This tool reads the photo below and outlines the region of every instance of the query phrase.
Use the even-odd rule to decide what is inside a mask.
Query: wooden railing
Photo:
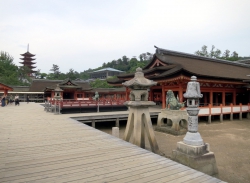
[[[100,107],[109,106],[123,106],[125,101],[126,100],[103,100],[99,101],[89,100],[63,100],[59,101],[51,100],[48,102],[52,105],[56,105],[54,104],[58,105],[56,106],[60,105],[60,108],[69,108],[76,107],[74,108],[81,107],[91,107],[98,106],[98,102]]]
[[[221,103],[219,106],[211,106],[211,104],[208,105],[208,107],[200,107],[199,116],[204,116],[215,115],[228,114],[241,113],[250,112],[250,103],[246,104],[248,105],[243,105],[240,103],[239,105],[235,105],[231,104],[223,107]]]

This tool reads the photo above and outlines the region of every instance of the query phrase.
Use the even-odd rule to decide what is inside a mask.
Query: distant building
[[[35,79],[33,79],[31,85],[32,86],[8,86],[0,82],[0,98],[4,94],[15,96],[15,95],[19,95],[19,100],[22,102],[26,101],[28,95],[31,102],[43,102],[50,98],[54,98],[55,93],[55,89],[58,85],[60,89],[62,89],[61,95],[64,100],[92,100],[92,98],[95,94],[96,90],[98,92],[100,97],[100,101],[105,100],[125,100],[126,96],[124,87],[120,88],[91,88],[90,84],[86,81],[78,80],[71,81],[70,79],[60,80]]]
[[[90,73],[90,79],[107,79],[109,77],[120,75],[122,73],[124,73],[124,71],[117,70],[112,68],[106,68],[102,69],[99,70],[95,71],[94,71]]]
[[[24,57],[19,59],[24,60],[21,62],[18,63],[20,63],[24,66],[28,67],[30,70],[29,76],[32,76],[32,74],[38,72],[33,70],[33,69],[37,67],[33,65],[37,63],[32,61],[36,59],[31,57],[33,57],[36,55],[31,54],[29,51],[29,46],[28,49],[26,53],[22,54],[19,54]]]

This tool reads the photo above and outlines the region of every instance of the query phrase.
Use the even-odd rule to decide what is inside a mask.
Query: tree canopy
[[[51,69],[49,73],[42,73],[39,68],[36,73],[34,73],[35,78],[41,79],[62,80],[68,78],[72,80],[79,79],[86,80],[90,78],[90,72],[110,67],[119,70],[127,72],[125,73],[130,73],[135,72],[136,68],[140,67],[142,68],[146,66],[153,57],[153,54],[149,53],[150,52],[145,52],[136,57],[136,56],[129,58],[125,55],[120,58],[104,63],[100,67],[92,69],[90,68],[81,72],[77,72],[71,67],[67,73],[61,73],[59,65],[53,64]],[[13,57],[6,52],[0,51],[0,82],[9,85],[29,85],[30,78],[29,75],[29,68],[21,66],[21,67],[16,66],[13,62]],[[205,44],[202,48],[194,53],[197,55],[207,57],[227,60],[232,61],[236,61],[242,59],[249,59],[250,57],[240,57],[236,51],[231,52],[227,49],[223,52],[219,49],[217,49],[213,44],[209,51],[208,48]],[[93,88],[108,88],[113,86],[108,85],[107,80],[96,80],[90,83]]]
[[[208,47],[205,45],[204,44],[201,48],[201,50],[196,51],[195,54],[201,56],[213,58],[226,60],[231,61],[235,61],[248,58],[249,57],[240,57],[236,51],[233,51],[230,55],[230,51],[227,49],[223,52],[219,49],[215,49],[215,47],[213,44],[211,49],[212,50],[208,51]]]
[[[13,61],[14,60],[12,56],[7,53],[8,52],[1,51],[0,54],[0,82],[5,84],[8,85],[29,85],[30,79],[28,75],[29,73],[29,68],[27,67],[19,67],[14,64]]]

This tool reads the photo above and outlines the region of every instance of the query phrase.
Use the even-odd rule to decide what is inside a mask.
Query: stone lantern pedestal
[[[153,101],[148,101],[148,93],[147,89],[152,86],[157,84],[154,82],[145,78],[141,68],[137,68],[136,70],[135,77],[127,82],[123,83],[123,85],[130,88],[131,90],[129,97],[130,95],[130,101],[123,103],[129,107],[129,114],[126,129],[124,135],[124,139],[125,141],[129,141],[133,132],[133,144],[134,144],[143,148],[145,148],[145,135],[147,136],[151,147],[152,152],[159,153],[159,148],[157,143],[152,125],[152,124],[148,107],[156,105]]]
[[[198,128],[199,98],[202,98],[202,94],[200,92],[200,86],[198,82],[196,82],[196,77],[192,75],[191,80],[188,84],[186,93],[184,95],[185,98],[187,98],[187,109],[188,116],[188,131],[184,137],[183,141],[177,143],[177,149],[173,151],[173,159],[178,162],[197,170],[205,173],[210,175],[214,175],[218,173],[215,157],[214,153],[210,151],[209,143],[204,143],[199,132],[198,133]]]

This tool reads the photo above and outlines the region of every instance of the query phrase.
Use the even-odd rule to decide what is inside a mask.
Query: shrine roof
[[[10,86],[13,88],[13,92],[28,92],[30,87],[28,86]]]
[[[188,75],[193,75],[218,79],[240,80],[241,82],[250,78],[246,76],[250,74],[250,64],[245,64],[241,62],[233,61],[229,61],[199,56],[185,53],[168,50],[157,48],[155,53],[152,59],[148,65],[143,68],[143,72],[148,79],[156,80],[160,79],[164,79],[177,73],[184,72],[190,74]],[[117,76],[119,78],[115,80],[108,80],[108,83],[113,84],[120,84],[129,78],[133,78],[134,72],[129,74],[124,74]]]
[[[237,63],[230,61],[219,60],[213,59],[204,59],[204,57],[198,59],[198,57],[194,58],[188,57],[184,57],[173,55],[168,55],[156,53],[155,56],[155,60],[156,58],[167,64],[172,65],[177,65],[172,69],[162,73],[158,75],[151,78],[158,78],[165,77],[177,72],[178,71],[183,70],[193,75],[210,77],[215,78],[235,79],[240,80],[247,79],[248,77],[247,76],[250,72],[250,65],[245,64],[241,63]],[[163,66],[161,67],[165,67],[167,66]]]
[[[112,92],[125,92],[126,90],[126,88],[125,87],[122,87],[118,88],[94,88],[89,92],[96,92],[97,91],[99,93],[105,92],[103,93]]]
[[[0,83],[0,91],[3,91],[5,89],[12,91],[13,91],[13,88],[12,87],[2,83]]]
[[[245,59],[247,60],[238,60],[237,62],[246,64],[250,64],[250,59]]]
[[[111,68],[105,68],[95,71],[89,73],[93,73],[105,71],[109,71],[120,72],[125,72],[123,71]]]
[[[63,87],[63,84],[66,83],[66,80],[56,80],[38,79],[34,79],[31,84],[29,92],[43,92],[46,88],[52,90],[54,90],[55,89],[57,84],[59,84],[60,88],[62,86],[62,88],[66,88],[67,87]],[[85,90],[91,90],[89,83],[81,81],[76,81],[72,82],[72,81],[70,82],[75,84],[76,85],[71,85],[68,87],[67,88],[73,88]],[[74,87],[71,87],[72,86]]]

